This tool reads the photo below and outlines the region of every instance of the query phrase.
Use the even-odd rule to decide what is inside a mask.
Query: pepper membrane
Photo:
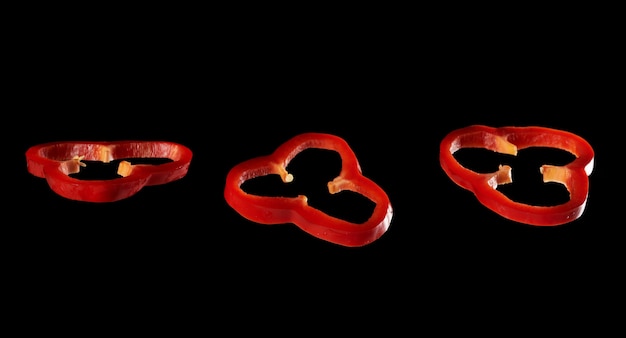
[[[354,247],[366,245],[376,240],[386,232],[391,222],[393,210],[387,195],[381,187],[363,175],[356,156],[345,140],[337,136],[323,133],[303,133],[292,138],[277,148],[272,154],[247,160],[233,167],[227,175],[224,195],[226,202],[244,218],[262,224],[273,224],[292,223],[313,236],[343,246]],[[329,193],[334,194],[344,190],[349,190],[360,194],[368,198],[376,204],[371,216],[363,223],[352,223],[329,215],[308,205],[306,196],[288,197],[274,197],[254,195],[243,191],[241,185],[246,181],[256,177],[274,174],[279,175],[284,183],[292,182],[294,178],[286,169],[291,160],[302,151],[311,148],[331,150],[338,152],[342,160],[342,166],[339,175],[327,184]]]
[[[578,219],[584,211],[588,197],[589,183],[588,177],[592,172],[594,164],[594,151],[590,144],[582,137],[566,131],[536,126],[495,128],[482,125],[473,125],[452,131],[440,142],[440,165],[451,180],[463,188],[473,192],[483,205],[507,219],[536,226],[552,226],[564,224]],[[569,200],[565,203],[553,206],[536,206],[513,201],[497,189],[499,185],[513,182],[511,167],[502,164],[496,172],[488,173],[477,173],[463,166],[452,155],[461,148],[483,148],[504,154],[517,155],[518,150],[530,147],[548,147],[568,151],[576,157],[573,161],[563,166],[543,164],[539,169],[545,182],[556,182],[564,185],[569,193]]]

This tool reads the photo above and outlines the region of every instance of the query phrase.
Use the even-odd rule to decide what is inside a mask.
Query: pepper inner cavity
[[[118,173],[118,168],[123,161],[129,162],[133,165],[141,164],[150,165],[158,165],[171,162],[174,160],[167,158],[125,158],[121,159],[117,159],[107,162],[87,160],[80,161],[85,164],[78,173],[69,174],[70,177],[82,180],[109,180],[121,178],[123,176]]]
[[[288,183],[283,182],[278,174],[271,174],[252,178],[243,182],[240,188],[247,193],[261,196],[276,197],[296,197],[300,195],[306,196],[308,205],[329,215],[357,224],[366,222],[372,214],[376,204],[368,198],[356,192],[344,190],[334,194],[329,193],[328,182],[332,181],[340,174],[342,165],[341,155],[333,150],[314,148],[308,148],[297,154],[289,163],[285,170],[292,175],[293,180]]]
[[[563,184],[556,182],[544,182],[541,169],[542,165],[565,166],[576,158],[571,152],[555,148],[543,147],[530,147],[519,150],[517,156],[499,153],[483,148],[460,148],[453,155],[458,162],[466,168],[478,173],[494,173],[498,171],[501,165],[507,165],[511,167],[511,183],[497,185],[496,189],[514,201],[526,204],[541,206],[552,206],[565,203],[570,200],[569,192]]]

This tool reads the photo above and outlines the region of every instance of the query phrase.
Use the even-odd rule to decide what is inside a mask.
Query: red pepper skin
[[[496,128],[480,125],[473,125],[450,132],[440,143],[440,164],[448,176],[458,185],[473,192],[483,205],[507,219],[535,226],[556,226],[576,220],[582,215],[587,202],[589,182],[588,177],[592,172],[594,164],[594,151],[588,142],[579,136],[565,131],[537,126]],[[496,189],[498,185],[512,182],[510,166],[501,166],[497,172],[483,174],[477,173],[462,166],[453,156],[458,149],[471,147],[488,149],[500,153],[516,155],[518,150],[530,147],[547,147],[565,150],[577,156],[572,162],[564,166],[543,165],[540,169],[544,182],[557,182],[563,184],[571,194],[568,202],[554,206],[536,206],[515,202]]]
[[[65,142],[53,142],[37,145],[30,148],[26,151],[27,169],[33,175],[46,179],[51,189],[63,197],[74,200],[90,202],[114,202],[132,196],[145,186],[164,184],[182,178],[187,174],[192,156],[191,150],[180,144],[162,141],[130,141],[100,142],[69,141]],[[108,162],[112,160],[125,158],[169,158],[173,162],[157,165],[132,165],[127,162],[122,162],[117,172],[124,177],[108,180],[79,180],[68,175],[79,172],[80,167],[85,165],[79,160]]]
[[[393,211],[388,197],[381,187],[369,179],[362,175],[360,166],[354,153],[345,140],[331,134],[317,133],[305,133],[296,136],[281,145],[270,155],[258,157],[242,162],[231,169],[227,175],[224,195],[228,204],[242,216],[247,219],[262,224],[273,224],[292,223],[313,236],[329,242],[349,247],[363,246],[376,240],[386,232],[391,222]],[[248,194],[240,188],[245,181],[256,177],[273,174],[279,175],[286,184],[294,178],[285,170],[289,163],[297,154],[308,148],[333,150],[339,153],[342,159],[342,168],[339,175],[332,181],[328,183],[329,192],[333,194],[345,190],[353,191],[367,197],[376,204],[374,211],[368,220],[361,224],[352,223],[329,215],[308,205],[306,196],[290,197],[271,197]]]

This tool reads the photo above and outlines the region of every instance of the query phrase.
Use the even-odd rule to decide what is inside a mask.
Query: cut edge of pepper
[[[270,155],[257,157],[243,162],[232,168],[227,176],[225,195],[228,204],[244,217],[252,221],[263,224],[292,223],[311,235],[330,242],[346,246],[363,246],[376,240],[386,232],[391,223],[393,216],[393,209],[385,192],[377,185],[363,175],[356,156],[345,140],[335,135],[319,133],[305,133],[296,136],[282,144]],[[350,190],[362,195],[370,200],[376,205],[368,220],[362,223],[353,223],[330,215],[306,203],[306,196],[301,195],[295,198],[259,196],[245,192],[240,186],[247,180],[257,177],[272,174],[279,174],[285,183],[291,182],[294,177],[285,170],[290,161],[301,152],[310,148],[316,148],[336,151],[342,158],[342,168],[340,174],[328,183],[328,192],[333,194],[343,190]],[[294,214],[288,218],[286,223],[283,218],[275,222],[250,216],[247,212],[238,209],[242,201],[234,201],[242,198],[244,204],[252,199],[257,201],[271,199],[276,202],[285,203],[296,200],[302,201],[301,210],[297,214],[301,219],[314,218],[322,218],[325,225],[328,220],[332,220],[334,227],[324,226],[338,233],[356,233],[367,238],[358,244],[352,243],[348,240],[334,240],[321,236],[317,232],[307,230],[307,225],[300,224]],[[355,179],[363,182],[370,188],[375,187],[373,194],[382,194],[383,197],[377,198],[359,189],[354,182]],[[307,224],[315,227],[316,222],[309,219]],[[249,210],[257,210],[256,205]],[[257,212],[249,211],[257,215]],[[381,208],[385,209],[383,214]]]
[[[155,185],[165,183],[182,178],[186,175],[193,155],[190,149],[183,145],[167,141],[134,141],[73,141],[51,142],[30,147],[26,152],[27,170],[32,174],[38,177],[45,178],[52,189],[60,195],[69,199],[92,202],[110,202],[129,197],[135,193],[145,185]],[[75,178],[68,175],[80,172],[80,168],[87,166],[82,160],[89,160],[107,163],[115,159],[115,150],[129,146],[128,157],[150,158],[159,157],[170,158],[173,162],[154,166],[148,165],[132,165],[127,161],[121,161],[118,167],[118,174],[123,177],[110,180],[83,180]],[[101,191],[104,196],[88,196],[87,190]],[[126,189],[129,193],[115,193],[115,189]],[[141,174],[133,174],[138,167],[142,167]],[[137,156],[136,149],[140,149],[141,154]],[[136,187],[131,186],[136,180]],[[116,158],[125,158],[124,155]]]
[[[568,223],[580,217],[584,211],[588,196],[588,177],[593,170],[594,160],[594,152],[590,144],[583,138],[573,133],[561,130],[535,126],[525,127],[506,127],[496,128],[479,125],[474,125],[453,131],[443,138],[440,149],[440,163],[447,175],[458,185],[473,192],[478,198],[481,203],[500,215],[511,220],[537,226],[550,226]],[[558,147],[545,141],[539,146],[554,147],[568,151],[576,157],[574,161],[564,166],[542,165],[539,169],[543,177],[543,182],[555,182],[564,185],[570,195],[568,202],[552,206],[538,206],[514,201],[496,189],[498,185],[512,182],[511,169],[500,164],[498,172],[483,174],[479,174],[461,165],[453,155],[458,149],[471,147],[484,148],[505,153],[514,148],[508,148],[507,142],[516,147],[515,142],[508,142],[510,135],[529,130],[536,134],[546,133],[554,136],[568,147]],[[583,182],[576,185],[571,182],[574,173],[572,168],[581,168],[585,175],[575,175]],[[490,189],[482,189],[475,179],[479,177],[483,177]],[[484,194],[496,196],[499,202],[493,202],[493,198],[486,199]],[[562,137],[576,141],[571,144],[561,141]],[[491,133],[495,135],[493,138],[485,137],[483,133]],[[578,188],[581,183],[584,196],[582,196]],[[492,140],[487,144],[482,144],[480,140]],[[546,220],[539,220],[538,217],[545,217]],[[482,135],[481,139],[475,136]],[[523,149],[529,145],[524,144]]]

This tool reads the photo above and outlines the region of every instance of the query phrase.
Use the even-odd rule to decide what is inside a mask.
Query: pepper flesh
[[[440,164],[450,179],[460,186],[473,192],[480,202],[489,209],[508,219],[522,223],[539,226],[552,226],[564,224],[578,219],[584,211],[588,196],[589,182],[588,177],[592,172],[594,164],[594,151],[586,140],[575,134],[561,130],[535,126],[523,127],[506,127],[496,128],[480,125],[474,125],[455,130],[446,135],[440,145]],[[570,197],[567,202],[553,206],[537,206],[515,202],[496,189],[498,185],[512,182],[511,167],[503,165],[494,173],[477,173],[461,165],[452,155],[461,148],[484,148],[503,154],[517,155],[517,151],[529,147],[548,147],[568,151],[576,157],[573,161],[564,166],[542,165],[539,169],[545,182],[555,182],[563,184],[568,190]]]
[[[278,147],[272,154],[255,158],[242,162],[231,169],[227,175],[224,195],[227,203],[243,217],[260,224],[273,224],[292,223],[313,236],[337,244],[350,247],[363,246],[376,240],[386,232],[391,222],[393,211],[388,197],[381,187],[363,175],[356,156],[345,140],[334,135],[321,133],[305,133],[296,136]],[[366,222],[358,224],[346,221],[329,215],[308,205],[306,196],[300,195],[296,197],[272,197],[249,194],[241,189],[241,185],[246,181],[256,177],[278,173],[284,183],[292,182],[293,177],[286,169],[290,161],[299,153],[308,148],[326,149],[338,152],[342,160],[342,167],[339,175],[328,184],[328,190],[332,194],[345,190],[353,191],[367,197],[376,204],[372,214]]]
[[[182,178],[187,174],[192,156],[191,150],[183,145],[171,142],[161,141],[128,141],[106,142],[66,141],[62,142],[51,142],[30,147],[26,152],[27,170],[35,176],[45,178],[53,191],[60,195],[69,199],[90,202],[113,202],[132,196],[145,186],[164,184]],[[81,167],[87,165],[81,160],[106,162],[126,158],[167,158],[173,161],[164,164],[156,165],[133,165],[127,161],[121,161],[118,170],[118,174],[121,178],[106,180],[81,180],[69,176],[69,174],[78,173]]]

